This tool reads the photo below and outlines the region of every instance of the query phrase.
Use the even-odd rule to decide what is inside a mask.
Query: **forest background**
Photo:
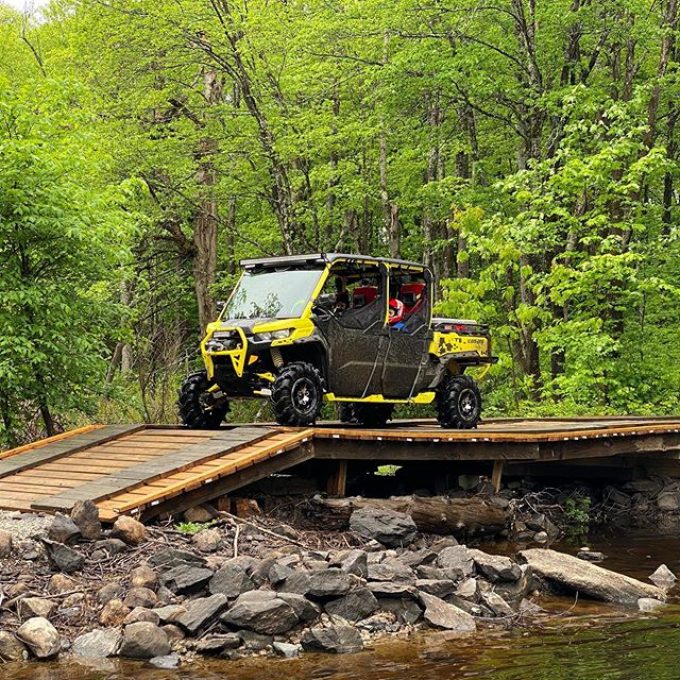
[[[490,323],[499,360],[483,386],[487,414],[673,413],[680,409],[679,73],[677,0],[55,0],[38,12],[20,13],[0,3],[0,445],[10,445],[92,420],[176,422],[175,395],[180,380],[200,363],[198,337],[236,281],[239,258],[297,252],[346,251],[423,260],[434,269],[438,282],[438,313]],[[234,419],[268,418],[260,402],[235,406]]]

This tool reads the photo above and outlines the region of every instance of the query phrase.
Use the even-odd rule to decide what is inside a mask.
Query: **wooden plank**
[[[2,452],[0,452],[0,461],[35,449],[41,448],[49,444],[71,438],[78,435],[87,433],[100,428],[104,426],[95,424],[96,425],[90,425],[64,432]]]
[[[501,487],[503,471],[505,461],[501,460],[498,460],[494,462],[491,480],[492,485],[496,494],[499,493]]]
[[[334,496],[345,496],[346,492],[347,468],[347,461],[341,460],[336,463],[334,472],[329,477],[327,483],[327,494]]]

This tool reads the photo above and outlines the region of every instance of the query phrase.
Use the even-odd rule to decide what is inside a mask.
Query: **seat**
[[[411,315],[417,311],[422,307],[424,297],[423,294],[424,293],[426,284],[423,282],[413,282],[404,284],[400,288],[398,298],[405,304],[405,315]]]
[[[362,286],[354,289],[352,296],[352,306],[355,310],[361,308],[372,302],[377,298],[378,290],[377,286]]]

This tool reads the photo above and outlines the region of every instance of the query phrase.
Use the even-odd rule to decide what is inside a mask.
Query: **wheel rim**
[[[473,390],[468,388],[461,391],[458,400],[458,410],[462,419],[468,421],[474,420],[477,408],[477,399]]]
[[[304,415],[311,414],[314,410],[316,406],[316,389],[314,384],[310,379],[302,377],[295,381],[291,390],[291,400],[293,405],[297,412]]]

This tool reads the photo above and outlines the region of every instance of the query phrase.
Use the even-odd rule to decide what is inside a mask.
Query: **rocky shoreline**
[[[264,516],[241,518],[206,507],[190,510],[183,525],[144,525],[129,517],[120,517],[111,530],[103,531],[94,504],[78,503],[70,517],[41,518],[33,515],[4,516],[0,533],[0,659],[7,661],[65,658],[89,660],[113,657],[150,660],[154,665],[172,668],[200,656],[234,659],[255,655],[297,656],[301,652],[350,653],[360,651],[375,638],[433,628],[467,636],[483,626],[507,626],[545,615],[540,606],[541,594],[556,589],[647,611],[660,607],[675,577],[664,567],[656,571],[653,586],[604,569],[589,561],[599,556],[585,553],[581,559],[544,548],[521,550],[515,560],[462,545],[453,537],[420,533],[409,514],[368,506],[352,511],[349,531],[305,531]]]

